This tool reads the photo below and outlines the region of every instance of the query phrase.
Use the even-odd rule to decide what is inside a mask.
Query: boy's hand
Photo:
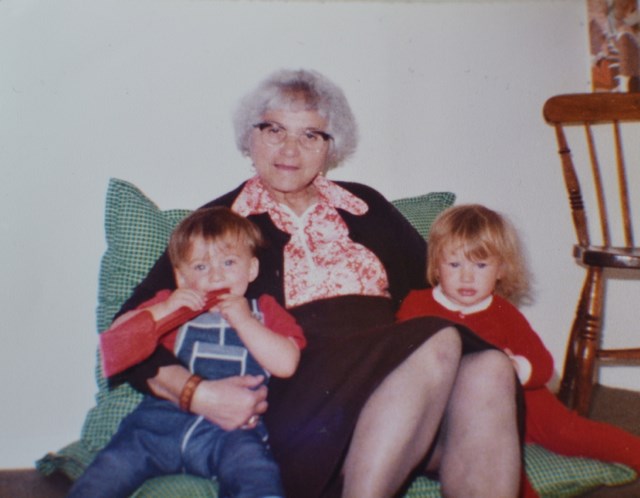
[[[215,307],[221,314],[226,321],[234,328],[239,328],[244,320],[253,319],[253,316],[248,301],[244,296],[239,296],[227,293],[220,295],[220,299]]]
[[[206,305],[205,294],[195,290],[184,288],[178,288],[170,295],[168,299],[149,308],[156,322],[160,321],[167,316],[181,308],[187,308],[194,311],[200,310]]]
[[[196,290],[184,288],[179,288],[174,291],[166,302],[170,305],[173,311],[174,311],[182,307],[187,307],[195,311],[202,309],[205,305],[205,294]]]
[[[202,294],[197,291],[189,291],[186,289],[179,289],[174,291],[168,300],[153,306],[148,309],[153,315],[156,326],[156,333],[160,336],[172,330],[205,311],[206,308],[211,309],[215,308],[221,294],[227,293],[227,289],[223,289]],[[175,298],[167,307],[166,304],[171,298]],[[195,300],[193,294],[190,293],[195,293]],[[176,310],[173,308],[179,306]]]

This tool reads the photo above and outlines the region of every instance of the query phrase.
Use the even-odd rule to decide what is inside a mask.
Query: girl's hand
[[[531,377],[532,371],[532,366],[529,360],[525,357],[521,355],[515,355],[508,347],[504,351],[510,359],[513,365],[521,384],[525,385]]]

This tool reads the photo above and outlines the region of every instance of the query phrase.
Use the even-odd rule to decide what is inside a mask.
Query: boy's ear
[[[174,276],[176,283],[177,287],[180,288],[185,286],[185,278],[178,268],[174,268]]]
[[[252,282],[256,279],[259,273],[259,261],[257,257],[252,257],[250,264],[249,275],[249,281]]]

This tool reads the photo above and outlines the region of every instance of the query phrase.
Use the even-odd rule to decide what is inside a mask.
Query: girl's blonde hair
[[[530,299],[530,277],[521,245],[516,230],[506,218],[494,211],[479,204],[466,204],[452,207],[443,212],[434,222],[429,233],[428,244],[427,278],[430,284],[434,286],[438,283],[438,266],[447,250],[461,248],[465,256],[472,261],[495,257],[502,266],[502,276],[496,284],[495,292],[505,298],[517,304]]]

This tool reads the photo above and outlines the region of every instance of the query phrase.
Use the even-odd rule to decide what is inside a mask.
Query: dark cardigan
[[[338,209],[349,230],[351,240],[368,248],[379,258],[387,273],[390,294],[396,308],[411,288],[424,288],[426,284],[426,243],[401,213],[376,190],[358,183],[335,182],[367,203],[369,210],[360,216]],[[268,245],[259,255],[260,265],[259,276],[250,284],[246,297],[254,297],[264,294],[270,294],[284,306],[283,267],[283,252],[290,236],[276,227],[266,213],[248,216],[261,230]],[[172,267],[166,251],[157,261],[145,279],[137,286],[132,295],[125,303],[118,314],[134,309],[143,302],[151,298],[161,289],[172,289],[176,287]],[[153,355],[140,364],[111,379],[112,383],[129,382],[138,390],[149,393],[146,380],[156,375],[159,367],[179,363],[173,354],[159,346]],[[244,183],[237,188],[202,207],[208,207],[220,205],[230,207],[244,187]]]

